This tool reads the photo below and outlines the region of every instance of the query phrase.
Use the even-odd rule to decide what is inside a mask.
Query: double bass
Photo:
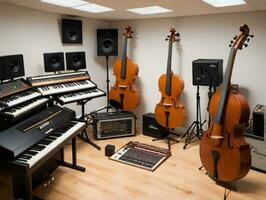
[[[111,89],[109,94],[109,98],[110,104],[114,107],[121,109],[125,111],[131,111],[135,109],[139,104],[140,100],[140,97],[139,92],[134,82],[135,82],[136,79],[139,71],[138,65],[132,60],[127,57],[127,42],[128,38],[132,38],[132,34],[133,32],[131,26],[127,26],[124,33],[123,32],[124,37],[124,41],[122,55],[122,59],[117,59],[115,63],[113,68],[113,72],[116,78],[116,80],[115,84]]]
[[[171,34],[167,36],[166,41],[169,41],[168,56],[167,63],[166,74],[161,75],[158,82],[159,91],[161,92],[161,98],[160,102],[156,105],[155,112],[156,121],[162,126],[169,128],[175,128],[179,126],[183,123],[184,119],[184,107],[179,100],[181,93],[184,88],[184,82],[181,76],[172,73],[171,67],[172,59],[172,47],[173,43],[180,40],[179,35],[173,27],[170,31]]]
[[[211,120],[210,128],[204,133],[200,143],[200,158],[203,165],[210,177],[216,181],[225,182],[230,182],[244,177],[249,171],[251,164],[251,156],[249,144],[245,142],[244,134],[245,124],[248,123],[250,111],[248,103],[244,97],[239,93],[237,88],[232,87],[231,82],[231,76],[237,51],[245,46],[246,47],[245,41],[249,41],[250,37],[254,36],[249,34],[249,28],[246,24],[240,27],[241,33],[232,40],[230,44],[231,48],[223,83],[220,91],[216,91],[210,100],[209,109]]]

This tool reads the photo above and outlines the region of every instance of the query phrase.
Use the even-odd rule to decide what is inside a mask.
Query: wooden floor
[[[152,142],[150,137],[144,136],[139,134],[135,137],[122,138],[95,142],[103,148],[100,152],[91,146],[79,140],[78,143],[78,163],[88,168],[85,173],[75,171],[64,167],[60,167],[54,172],[55,181],[47,187],[41,186],[34,191],[35,195],[41,198],[49,200],[65,200],[69,199],[84,200],[180,200],[196,200],[223,200],[224,188],[215,184],[205,173],[204,169],[200,170],[198,169],[201,165],[198,152],[199,148],[197,144],[190,147],[184,151],[182,142],[172,145],[172,156],[157,169],[153,172],[130,166],[110,160],[104,156],[104,148],[106,144],[111,144],[115,145],[117,150],[130,140],[138,141],[155,145],[167,148],[165,141]],[[228,200],[266,200],[266,174],[264,174],[251,170],[245,178],[234,183],[238,190],[229,193]],[[11,179],[6,175],[2,175],[0,182],[0,199],[12,199],[11,190],[8,185],[4,179]],[[70,146],[66,146],[67,158],[69,159]]]

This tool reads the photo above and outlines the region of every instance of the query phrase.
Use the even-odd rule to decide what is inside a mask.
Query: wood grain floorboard
[[[41,186],[34,191],[35,195],[41,198],[49,200],[147,200],[218,200],[223,200],[224,188],[215,184],[205,173],[204,169],[200,170],[198,169],[201,165],[199,154],[199,148],[198,144],[191,145],[188,149],[183,150],[183,142],[172,145],[172,156],[153,172],[134,167],[110,160],[104,156],[104,147],[108,144],[113,144],[118,149],[131,140],[152,144],[158,146],[167,148],[166,142],[162,141],[152,142],[150,137],[139,134],[135,137],[130,137],[107,140],[95,141],[102,149],[100,152],[88,144],[78,140],[78,163],[86,168],[86,172],[84,173],[66,168],[60,166],[54,173],[55,181],[47,187]],[[247,176],[240,180],[233,183],[237,188],[237,191],[233,191],[229,193],[228,200],[266,200],[266,174],[250,170]],[[5,173],[1,173],[0,182],[0,199],[12,199],[11,184],[10,177]],[[71,160],[70,153],[71,147],[66,145],[66,159]]]

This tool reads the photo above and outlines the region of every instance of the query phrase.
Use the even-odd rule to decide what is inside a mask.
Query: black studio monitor
[[[66,54],[66,58],[67,70],[76,70],[74,71],[81,69],[86,69],[86,63],[85,52],[67,52]]]
[[[45,72],[52,72],[63,71],[65,69],[64,60],[64,53],[62,52],[56,52],[54,53],[45,53],[43,54],[44,64]]]
[[[193,85],[206,86],[218,86],[222,83],[223,79],[223,60],[221,59],[200,59],[192,61],[192,65],[193,69],[192,68],[193,81]]]
[[[63,19],[62,20],[62,43],[67,44],[81,44],[82,42],[82,22],[81,20]]]
[[[97,55],[100,56],[117,56],[118,54],[118,29],[97,29]]]
[[[5,80],[9,79],[13,79],[17,77],[21,77],[25,75],[24,68],[24,66],[23,55],[21,54],[18,55],[13,55],[3,56],[2,59],[3,73],[4,71],[3,76],[2,78]]]

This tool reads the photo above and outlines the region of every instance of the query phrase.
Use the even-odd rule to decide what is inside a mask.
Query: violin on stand
[[[253,35],[249,35],[249,28],[246,24],[240,27],[240,31],[241,33],[232,40],[230,46],[231,48],[224,79],[221,90],[215,92],[210,100],[209,109],[211,120],[210,128],[204,133],[200,143],[200,158],[204,168],[206,169],[210,177],[219,183],[220,182],[227,183],[244,177],[248,172],[251,166],[251,156],[249,144],[245,142],[244,134],[245,124],[248,123],[250,111],[247,100],[238,92],[238,88],[232,87],[231,82],[231,76],[237,51],[242,49],[244,45],[246,47],[245,41],[249,41]]]
[[[127,26],[124,33],[123,32],[124,37],[124,41],[122,55],[122,59],[117,59],[115,63],[113,68],[113,72],[116,78],[116,80],[115,84],[111,89],[109,95],[109,100],[111,105],[115,108],[117,108],[126,111],[131,111],[135,109],[139,104],[140,100],[140,95],[138,90],[134,82],[135,82],[136,79],[139,71],[138,65],[132,60],[127,57],[127,42],[129,38],[132,38],[132,34],[133,32],[131,26]]]
[[[168,56],[166,74],[164,74],[160,77],[158,82],[159,90],[161,93],[161,98],[160,102],[156,105],[155,112],[156,121],[162,126],[168,128],[175,128],[179,126],[183,123],[184,119],[184,106],[180,103],[179,99],[182,92],[184,88],[184,82],[182,78],[178,75],[173,73],[171,69],[172,55],[172,47],[173,43],[180,40],[179,35],[173,27],[170,31],[171,34],[167,36],[166,41],[169,41]]]

